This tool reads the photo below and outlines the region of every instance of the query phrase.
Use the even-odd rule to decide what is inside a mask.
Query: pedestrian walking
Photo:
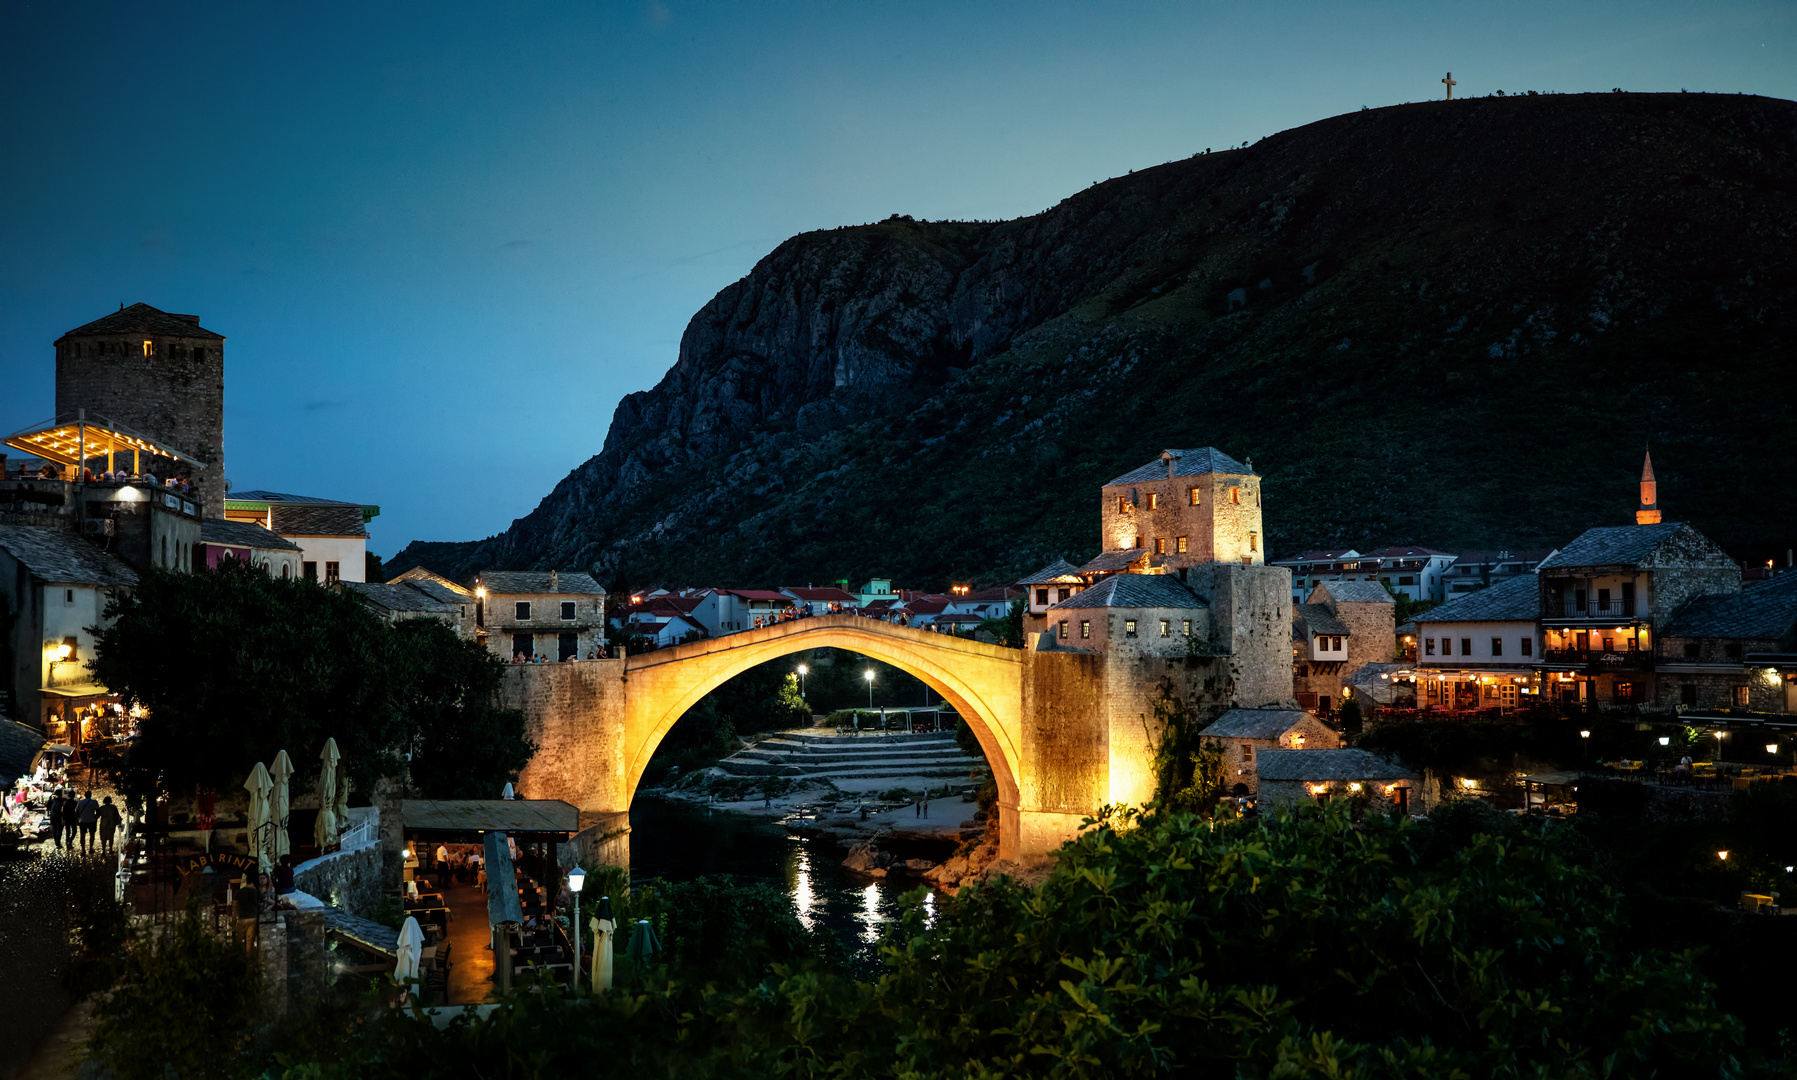
[[[927,819],[929,811],[929,792],[927,787],[924,792],[922,803],[922,817]]]
[[[66,792],[61,807],[61,814],[65,849],[72,852],[76,850],[78,838],[78,811],[79,801],[76,791],[71,788]]]
[[[54,847],[59,850],[63,850],[63,816],[62,812],[64,800],[63,789],[59,788],[53,790],[48,806],[47,814],[51,829],[51,838]]]
[[[76,805],[76,817],[82,854],[93,854],[100,805],[93,797],[90,789]]]
[[[114,851],[115,835],[121,823],[120,809],[114,805],[112,796],[106,796],[102,801],[98,815],[99,830],[102,852],[111,855]]]
[[[922,818],[922,799],[914,800],[914,817],[918,818]]]

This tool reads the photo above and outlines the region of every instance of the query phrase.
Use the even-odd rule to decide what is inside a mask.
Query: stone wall
[[[1090,814],[1110,800],[1109,735],[1105,706],[1105,675],[1109,657],[1097,652],[1057,650],[1026,653],[1022,682],[1022,767],[1019,781],[1021,806],[1071,814]]]
[[[1235,563],[1214,563],[1188,571],[1188,585],[1210,602],[1213,653],[1229,657],[1230,695],[1234,703],[1244,707],[1292,706],[1291,579],[1289,568],[1263,565],[1245,566]]]
[[[628,807],[630,794],[626,789],[624,753],[624,659],[608,659],[537,665],[510,665],[502,672],[501,699],[504,706],[521,710],[526,717],[526,734],[539,748],[521,774],[517,789],[524,798],[565,800],[583,811],[616,812]]]
[[[384,853],[380,843],[351,852],[336,852],[305,862],[295,869],[296,888],[359,917],[370,918],[382,905],[383,895],[388,887],[398,887],[399,875],[387,876],[384,870]]]
[[[210,337],[162,337],[158,335],[128,334],[69,337],[57,348],[56,410],[59,415],[86,408],[90,418],[103,416],[204,461],[207,467],[191,471],[206,517],[223,517],[225,467],[223,447],[224,368],[222,339]],[[152,356],[142,355],[146,336],[154,342]]]
[[[1103,487],[1101,495],[1101,542],[1105,551],[1129,547],[1139,535],[1145,550],[1155,552],[1157,538],[1166,540],[1166,565],[1172,568],[1194,567],[1213,561],[1239,562],[1246,554],[1254,564],[1264,562],[1264,530],[1262,526],[1260,482],[1258,477],[1206,474]],[[1187,537],[1187,552],[1177,552],[1177,539]],[[1191,489],[1198,488],[1200,505],[1191,505]]]

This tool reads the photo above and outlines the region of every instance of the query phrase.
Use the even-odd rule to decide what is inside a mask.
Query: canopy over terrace
[[[131,453],[133,472],[141,472],[141,455],[147,453],[183,462],[196,469],[208,468],[205,462],[107,418],[96,415],[91,418],[81,411],[73,414],[61,414],[42,424],[22,430],[0,440],[5,445],[59,465],[80,467],[87,461],[102,456],[114,462],[113,454]]]
[[[408,844],[416,843],[420,863],[427,863],[436,844],[482,844],[488,833],[501,833],[513,840],[523,852],[535,852],[535,857],[526,860],[534,876],[545,882],[557,873],[557,845],[568,842],[579,830],[579,809],[562,800],[406,800],[401,803],[402,830]]]

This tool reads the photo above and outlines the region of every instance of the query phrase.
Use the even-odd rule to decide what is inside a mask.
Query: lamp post
[[[1584,750],[1582,757],[1588,764],[1590,760],[1589,753],[1589,740],[1591,733],[1587,728],[1579,732]]]
[[[875,672],[871,669],[867,669],[864,673],[864,678],[868,684],[869,696],[869,706],[870,712],[873,707],[873,686],[875,678]]]
[[[574,935],[573,984],[575,993],[579,994],[581,975],[581,956],[579,898],[584,884],[585,872],[577,865],[568,872],[568,886],[574,901],[574,916],[573,921]]]
[[[804,697],[805,678],[808,673],[808,665],[802,663],[797,666],[796,671],[801,681],[801,698]]]

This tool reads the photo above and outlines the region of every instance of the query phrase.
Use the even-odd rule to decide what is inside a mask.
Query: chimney
[[[549,591],[553,593],[559,592],[559,572],[552,569],[550,572]]]
[[[1174,479],[1176,475],[1175,470],[1177,461],[1181,455],[1175,451],[1169,450],[1163,450],[1161,457],[1167,464],[1167,478],[1170,480]]]

